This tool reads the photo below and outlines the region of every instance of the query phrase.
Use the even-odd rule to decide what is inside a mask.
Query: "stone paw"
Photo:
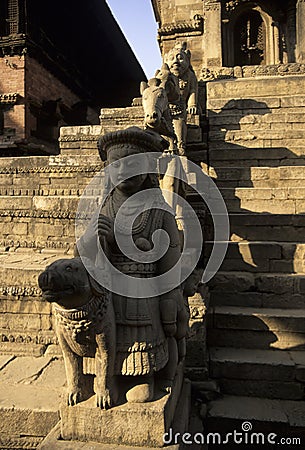
[[[68,406],[74,406],[79,403],[81,402],[81,393],[79,389],[76,388],[69,391],[68,394],[67,400]]]
[[[113,405],[112,399],[110,393],[110,392],[107,388],[105,391],[101,393],[97,393],[97,407],[101,408],[106,410],[111,408]]]
[[[162,379],[161,390],[167,394],[171,394],[173,386],[173,382],[172,380],[168,380],[164,379],[163,381]]]

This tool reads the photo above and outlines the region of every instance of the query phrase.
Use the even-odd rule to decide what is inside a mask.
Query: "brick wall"
[[[56,100],[61,98],[64,104],[69,107],[78,102],[81,99],[75,94],[37,61],[29,56],[26,56],[26,94],[27,102],[31,101],[39,105],[43,101]],[[27,103],[26,116],[26,135],[28,139],[31,135],[31,132],[36,130],[37,126],[37,120],[31,112],[28,104]]]
[[[5,105],[4,116],[4,127],[7,129],[12,128],[11,132],[5,134],[5,135],[10,134],[14,140],[24,138],[24,128],[25,124],[24,109],[24,97],[25,93],[24,80],[24,75],[25,71],[24,64],[24,56],[9,56],[0,58],[0,94],[13,93],[18,93],[19,97],[16,105]],[[3,141],[4,138],[0,138],[0,142]],[[6,139],[8,139],[6,135]]]

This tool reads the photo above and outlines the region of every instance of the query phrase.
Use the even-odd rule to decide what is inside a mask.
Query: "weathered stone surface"
[[[255,380],[290,381],[295,379],[295,364],[291,359],[288,353],[275,350],[271,351],[258,349],[250,351],[249,349],[219,348],[215,348],[210,350],[211,366],[211,373],[213,377],[217,378],[249,380]]]
[[[101,442],[111,444],[120,444],[140,446],[142,445],[159,447],[163,447],[163,434],[168,431],[172,423],[176,406],[180,395],[182,384],[182,373],[176,379],[171,396],[166,395],[156,401],[143,404],[137,403],[126,403],[106,411],[102,411],[95,406],[94,397],[73,407],[61,407],[61,435],[64,440],[73,440]],[[190,395],[184,389],[183,395]],[[87,419],[90,413],[90,423]],[[187,401],[187,397],[184,397],[185,401]]]
[[[257,330],[237,330],[221,329],[221,334],[219,329],[208,329],[208,341],[210,345],[220,347],[234,347],[239,349],[243,348],[252,349],[280,349],[285,350],[289,349],[293,350],[304,351],[305,347],[304,333],[281,332],[277,332]]]
[[[253,420],[261,422],[286,424],[288,423],[288,419],[282,406],[284,401],[266,399],[252,398],[240,396],[225,396],[224,398],[213,401],[210,409],[208,415],[213,418],[218,417],[245,420]]]
[[[274,381],[267,381],[263,379],[257,380],[226,379],[222,378],[219,382],[221,390],[224,394],[231,395],[236,395],[254,397],[273,399],[294,400],[304,400],[304,387],[302,383],[296,382]]]
[[[2,441],[13,442],[11,437],[24,436],[33,437],[33,441],[37,444],[40,440],[35,441],[34,437],[45,437],[58,421],[59,417],[58,407],[61,400],[61,393],[64,379],[62,375],[63,362],[49,357],[6,357],[6,364],[2,364],[0,371],[0,403],[1,417],[0,432]],[[3,363],[5,362],[2,356]]]

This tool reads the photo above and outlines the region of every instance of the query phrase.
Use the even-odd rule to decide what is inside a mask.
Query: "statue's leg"
[[[184,156],[186,152],[186,140],[187,130],[186,119],[182,117],[178,118],[173,119],[173,124],[176,136],[177,136],[177,142],[178,152],[180,156]]]
[[[95,359],[96,371],[96,384],[97,406],[104,410],[110,408],[118,401],[118,393],[116,385],[115,387],[114,376],[115,354],[116,350],[115,319],[112,303],[108,305],[107,313],[103,320],[102,329],[97,331],[96,338],[97,347]]]
[[[154,395],[154,375],[148,376],[139,376],[135,377],[135,384],[126,394],[126,398],[128,402],[133,403],[142,403],[147,402],[152,400]]]
[[[85,387],[83,374],[82,367],[82,358],[80,357],[72,351],[64,336],[65,331],[62,328],[57,329],[57,334],[60,346],[63,354],[65,366],[67,382],[67,402],[69,406],[73,406],[82,401],[84,394]]]
[[[177,342],[175,337],[167,337],[168,345],[169,359],[166,365],[162,370],[158,372],[158,377],[161,383],[161,389],[167,393],[171,393],[174,378],[176,373],[178,362],[178,351]]]

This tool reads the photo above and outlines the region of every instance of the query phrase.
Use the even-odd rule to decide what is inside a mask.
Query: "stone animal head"
[[[165,55],[165,60],[169,67],[171,72],[178,77],[180,77],[190,69],[191,69],[191,54],[187,47],[187,42],[177,42],[175,46]]]
[[[149,127],[154,128],[158,127],[160,125],[164,112],[168,107],[168,99],[166,90],[164,85],[159,78],[153,78],[148,81],[148,83],[144,82],[141,83],[140,90],[142,97],[142,101],[144,112],[144,124]]]
[[[84,305],[89,301],[93,294],[98,295],[102,295],[104,292],[103,288],[89,276],[87,271],[80,258],[64,259],[60,259],[54,262],[45,269],[38,277],[38,284],[42,291],[44,299],[50,302],[55,302],[64,308],[68,309],[77,308]]]

